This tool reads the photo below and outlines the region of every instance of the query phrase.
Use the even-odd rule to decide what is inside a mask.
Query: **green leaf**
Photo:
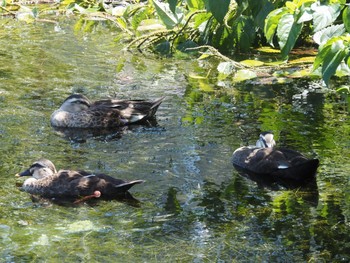
[[[168,0],[169,5],[170,9],[174,14],[175,12],[175,11],[178,0]]]
[[[266,0],[265,0],[261,2],[261,7],[260,5],[258,9],[259,11],[257,14],[254,19],[255,25],[263,29],[263,26],[265,26],[265,20],[267,16],[274,8],[273,4],[270,1]],[[259,3],[259,1],[258,1],[254,3]]]
[[[256,60],[251,60],[250,59],[246,60],[240,61],[240,63],[246,66],[251,67],[258,67],[264,65],[264,62]]]
[[[205,30],[201,30],[202,29],[198,27],[200,27],[203,23],[208,21],[212,16],[212,14],[208,13],[201,13],[197,15],[196,15],[194,19],[194,28],[198,28],[200,29],[200,31],[204,31]]]
[[[344,91],[350,94],[350,87],[345,85],[342,85],[340,88],[336,89],[336,92],[340,92],[339,93],[343,91]]]
[[[124,17],[125,19],[130,21],[131,24],[133,29],[136,30],[138,26],[142,23],[142,21],[148,18],[148,10],[146,9],[141,9],[137,11],[134,14],[129,16],[129,19],[128,17]]]
[[[198,47],[198,44],[191,40],[188,40],[184,42],[179,44],[176,48],[182,52],[186,53],[190,53],[199,52],[196,50],[191,50],[190,48]]]
[[[173,28],[181,21],[183,17],[183,13],[177,8],[175,13],[173,13],[170,9],[169,4],[165,3],[161,3],[156,0],[153,0],[153,3],[155,7],[157,13],[159,17],[168,29],[172,29]]]
[[[324,5],[319,5],[319,3],[314,3],[311,8],[314,12],[313,13],[313,22],[314,32],[316,32],[330,25],[336,20],[339,15],[341,11],[341,7],[340,4]]]
[[[346,32],[343,24],[338,24],[340,25],[333,25],[323,29],[315,33],[313,37],[314,41],[319,45],[322,45],[327,42],[330,38],[339,36]]]
[[[160,43],[155,46],[155,51],[163,55],[167,55],[170,54],[170,46],[171,48],[170,42],[166,41]]]
[[[213,92],[214,90],[213,86],[206,81],[208,80],[199,79],[198,82],[199,89],[205,92]]]
[[[241,81],[252,79],[257,77],[256,73],[253,71],[248,70],[244,69],[245,70],[238,70],[235,75],[233,80],[238,82]]]
[[[332,43],[331,47],[325,56],[322,66],[322,77],[326,84],[327,86],[328,84],[330,79],[334,74],[335,73],[337,68],[341,62],[346,56],[346,52],[344,44],[342,40],[339,40]]]
[[[280,19],[283,14],[287,13],[287,9],[285,8],[281,8],[274,10],[269,13],[265,20],[264,33],[267,40],[269,44],[273,46],[273,38],[275,34],[278,24],[278,23]]]
[[[199,0],[186,0],[188,6],[191,11],[195,11],[200,10],[205,8],[204,3],[203,1]]]
[[[295,22],[294,17],[292,14],[284,14],[281,18],[278,25],[277,31],[277,35],[279,40],[278,42],[280,46],[283,59],[287,58],[290,51],[294,46],[296,41],[297,40],[302,28],[302,24],[299,24]]]
[[[316,57],[313,65],[313,71],[315,71],[322,63],[323,62],[326,55],[329,51],[331,49],[331,45],[326,45],[322,47],[321,48]]]
[[[302,6],[300,9],[300,14],[299,18],[297,22],[300,23],[306,22],[309,21],[313,19],[313,17],[312,13],[313,13],[310,7],[306,7]]]
[[[350,34],[350,9],[348,5],[343,11],[343,19],[344,25],[348,33],[349,32]]]
[[[230,0],[208,0],[210,11],[216,19],[218,22],[222,23],[224,18],[228,11],[229,10]]]
[[[256,33],[255,29],[254,22],[250,16],[248,17],[243,15],[236,19],[236,23],[234,25],[235,29],[233,33],[237,41],[236,40],[238,46],[240,50],[246,52],[250,50],[251,44],[254,40]]]
[[[141,22],[137,28],[138,31],[149,31],[164,30],[165,28],[165,27],[161,22],[160,20],[152,19],[145,19],[141,21]]]
[[[339,77],[348,76],[350,76],[350,69],[344,61],[343,59],[340,64],[337,68],[335,75]]]
[[[234,70],[235,68],[234,63],[230,62],[221,62],[217,67],[218,72],[226,75],[230,75]]]

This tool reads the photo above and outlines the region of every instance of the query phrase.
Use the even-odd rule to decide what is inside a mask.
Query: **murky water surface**
[[[1,147],[0,178],[0,262],[165,262],[294,262],[319,261],[348,262],[350,258],[350,191],[349,176],[350,172],[348,98],[329,92],[309,81],[269,85],[260,85],[256,83],[236,84],[226,81],[193,79],[190,75],[205,76],[209,68],[194,60],[158,59],[152,56],[122,51],[122,45],[115,41],[119,34],[106,25],[99,25],[90,32],[74,30],[74,24],[61,21],[59,27],[47,22],[29,25],[11,20],[0,20],[0,143]],[[101,201],[96,204],[84,204],[73,206],[63,206],[43,200],[32,200],[28,194],[19,191],[18,186],[22,181],[13,176],[41,157],[51,159],[58,168],[82,169],[105,173],[128,180],[143,179],[146,183],[133,187],[131,193],[141,202],[138,207],[119,201]],[[157,123],[143,126],[136,126],[102,135],[81,132],[63,134],[50,128],[49,117],[65,98],[73,92],[81,92],[93,99],[108,97],[151,99],[167,96],[157,113]],[[240,146],[254,143],[261,130],[274,130],[278,144],[300,151],[310,157],[318,157],[321,163],[317,177],[317,188],[292,190],[261,187],[236,172],[229,161],[233,150]]]

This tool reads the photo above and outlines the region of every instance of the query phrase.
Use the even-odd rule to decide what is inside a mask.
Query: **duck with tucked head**
[[[233,154],[232,159],[233,165],[240,170],[252,173],[255,175],[264,175],[277,180],[281,179],[281,180],[285,179],[300,182],[305,182],[314,179],[319,163],[319,159],[308,159],[300,153],[293,150],[283,148],[277,149],[273,147],[277,144],[276,143],[271,132],[262,132],[255,146],[247,146],[236,149]]]
[[[57,173],[55,166],[50,160],[44,159],[40,159],[32,164],[28,169],[16,175],[17,176],[32,176],[23,183],[22,188],[24,191],[34,195],[39,195],[46,198],[75,198],[78,202],[92,198],[97,198],[101,197],[105,199],[110,199],[121,198],[128,195],[128,191],[132,186],[145,182],[142,180],[136,180],[128,182],[103,174],[94,174],[90,172],[69,170],[59,170]]]
[[[118,127],[137,122],[150,118],[154,116],[159,106],[165,98],[163,97],[154,101],[138,100],[124,100],[106,99],[92,102],[85,96],[81,94],[73,94],[65,100],[58,110],[54,111],[51,117],[51,124],[53,127],[72,128],[109,128]]]

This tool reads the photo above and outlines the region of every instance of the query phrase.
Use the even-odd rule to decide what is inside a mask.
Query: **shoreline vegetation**
[[[334,90],[350,93],[350,88],[347,84],[333,89],[331,77],[348,77],[350,73],[350,8],[345,0],[337,0],[326,3],[314,0],[293,1],[209,0],[127,1],[69,0],[9,1],[2,1],[0,14],[4,17],[8,16],[29,23],[37,22],[58,23],[51,15],[56,14],[78,17],[79,28],[87,32],[99,23],[107,21],[120,32],[125,43],[125,49],[140,52],[151,52],[160,56],[194,57],[200,60],[209,60],[214,58],[215,62],[213,67],[206,76],[191,76],[195,78],[207,78],[210,74],[215,74],[221,79],[231,79],[235,82],[264,77],[262,82],[275,83],[288,82],[288,78],[306,78],[317,79],[322,78],[323,84]]]

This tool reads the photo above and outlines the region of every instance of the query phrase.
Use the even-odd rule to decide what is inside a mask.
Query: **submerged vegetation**
[[[350,75],[350,7],[345,0],[330,0],[326,1],[308,0],[279,1],[265,0],[258,1],[252,0],[205,0],[129,1],[125,2],[115,1],[81,0],[65,0],[57,2],[52,2],[47,5],[30,5],[38,2],[28,2],[3,0],[1,5],[2,15],[11,15],[19,19],[29,22],[42,21],[42,16],[55,10],[67,14],[75,14],[80,16],[77,27],[89,31],[95,24],[105,20],[110,21],[124,33],[119,37],[128,38],[127,49],[149,50],[167,56],[201,52],[200,59],[207,59],[213,56],[218,57],[220,62],[216,69],[222,79],[233,75],[242,80],[258,77],[261,72],[271,72],[277,69],[293,66],[296,70],[284,72],[288,77],[321,76],[328,86],[331,77],[335,75],[341,77]],[[266,61],[255,59],[256,54],[267,54],[273,53],[277,59],[271,61],[270,56]],[[236,62],[241,53],[252,58],[247,60]],[[341,90],[349,90],[349,87],[342,87]],[[267,49],[267,45],[277,49]],[[311,65],[305,68],[305,63]]]

